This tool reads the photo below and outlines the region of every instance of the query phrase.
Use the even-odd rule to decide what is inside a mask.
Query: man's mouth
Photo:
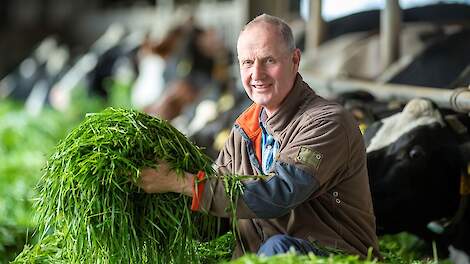
[[[255,89],[260,90],[264,90],[270,88],[271,86],[271,84],[259,84],[255,85],[250,85]]]

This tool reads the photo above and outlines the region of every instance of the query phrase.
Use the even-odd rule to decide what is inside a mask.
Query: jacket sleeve
[[[225,190],[225,186],[222,177],[229,177],[235,173],[232,164],[232,154],[230,150],[234,150],[234,130],[232,129],[229,137],[214,164],[214,167],[216,171],[217,177],[212,179],[207,179],[203,182],[204,186],[199,205],[197,208],[192,208],[195,210],[206,212],[219,217],[231,217],[230,206],[232,200],[236,203],[236,212],[238,218],[255,218],[256,216],[246,205],[241,197],[228,197]]]

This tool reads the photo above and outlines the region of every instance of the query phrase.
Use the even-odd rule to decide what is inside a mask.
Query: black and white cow
[[[68,63],[70,55],[69,48],[59,43],[55,37],[48,37],[43,40],[31,54],[31,55],[21,62],[17,69],[9,74],[0,81],[0,98],[5,97],[25,103],[25,108],[27,112],[34,115],[38,115],[41,111],[43,106],[47,104],[47,98],[51,88],[63,75],[68,68]]]
[[[428,241],[436,240],[441,248],[449,248],[454,255],[458,253],[468,256],[470,252],[468,248],[470,237],[462,235],[464,229],[468,230],[470,224],[468,214],[469,209],[464,206],[462,197],[459,191],[461,184],[461,177],[466,175],[468,162],[470,157],[468,147],[464,142],[469,136],[466,127],[468,118],[459,119],[456,115],[443,116],[434,104],[427,100],[421,99],[414,99],[407,104],[402,111],[373,124],[366,130],[365,137],[367,148],[368,169],[377,223],[377,234],[391,234],[405,231],[415,234]],[[457,212],[465,213],[465,217],[461,217],[457,222],[450,220],[456,216]],[[460,261],[455,263],[469,263]]]
[[[87,85],[89,88],[91,94],[100,96],[104,98],[107,98],[110,91],[106,83],[110,79],[116,78],[119,73],[119,67],[127,67],[132,80],[137,73],[137,61],[136,56],[139,46],[142,41],[144,34],[140,32],[135,32],[134,34],[130,34],[121,41],[112,46],[97,57],[96,65],[87,74]]]
[[[0,93],[1,93],[10,98],[21,101],[26,100],[34,86],[38,81],[47,77],[47,62],[51,53],[58,48],[58,42],[54,37],[49,37],[40,42],[28,57],[23,60],[18,66],[17,69],[6,76],[0,82]]]
[[[470,64],[470,51],[469,47],[470,39],[470,27],[458,29],[451,33],[443,32],[429,41],[429,47],[421,54],[415,58],[411,64],[404,68],[392,78],[388,81],[391,83],[433,87],[450,87],[453,83],[464,71]]]

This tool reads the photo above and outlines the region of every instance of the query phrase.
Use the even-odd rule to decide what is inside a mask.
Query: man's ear
[[[301,52],[299,48],[296,48],[293,53],[292,63],[293,61],[293,63],[296,68],[296,70],[298,70],[300,62],[301,54]]]

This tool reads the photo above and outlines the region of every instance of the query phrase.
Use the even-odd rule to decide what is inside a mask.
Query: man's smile
[[[251,87],[259,91],[262,91],[270,89],[273,86],[270,84],[254,84],[250,85],[253,86]]]

